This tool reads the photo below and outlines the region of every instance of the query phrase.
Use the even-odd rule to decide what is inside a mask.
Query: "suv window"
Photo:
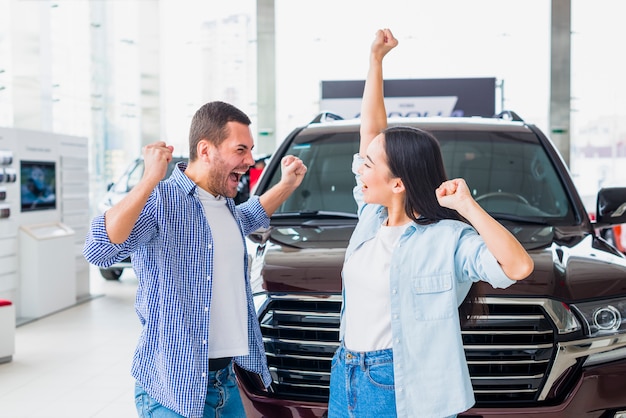
[[[475,199],[490,213],[535,218],[550,219],[551,223],[572,223],[575,218],[573,209],[560,177],[534,134],[527,133],[481,132],[441,132],[435,133],[441,144],[446,172],[450,178],[460,177],[465,179]]]
[[[557,171],[537,138],[532,132],[450,131],[433,131],[440,142],[448,178],[461,177],[465,179],[475,199],[493,215],[530,218],[534,221],[548,221],[552,224],[571,224],[576,218],[566,190]],[[298,190],[278,209],[276,213],[307,211],[323,211],[355,213],[357,208],[351,193],[355,183],[351,168],[353,155],[358,151],[358,132],[337,132],[325,134],[303,134],[297,137],[285,154],[292,154],[301,158],[308,168],[307,174]],[[275,184],[280,179],[280,171],[272,173],[271,185]]]
[[[298,156],[308,168],[307,173],[301,185],[275,213],[307,211],[328,211],[350,213],[356,213],[356,204],[352,196],[352,190],[355,185],[354,177],[351,171],[352,156],[358,151],[358,137],[353,133],[335,133],[326,135],[300,135],[285,154]],[[280,178],[281,174],[278,169],[272,174],[271,185],[276,184]]]

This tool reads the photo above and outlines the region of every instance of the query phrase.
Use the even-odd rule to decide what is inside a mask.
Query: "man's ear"
[[[205,139],[201,139],[197,144],[196,149],[197,155],[199,160],[206,162],[209,161],[212,149],[212,143]]]
[[[405,191],[405,187],[401,179],[399,178],[395,178],[394,181],[393,190],[392,188],[393,193],[402,193]]]

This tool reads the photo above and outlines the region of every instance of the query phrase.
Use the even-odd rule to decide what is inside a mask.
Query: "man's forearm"
[[[272,215],[289,197],[292,194],[296,187],[279,182],[279,183],[274,186],[260,196],[260,202],[264,209],[268,217]]]

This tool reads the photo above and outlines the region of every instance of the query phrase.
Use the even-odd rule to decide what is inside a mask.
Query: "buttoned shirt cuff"
[[[98,250],[100,253],[98,258],[102,259],[106,259],[114,256],[126,247],[125,243],[117,244],[112,243],[106,230],[105,219],[104,215],[99,215],[93,218],[91,226],[90,236],[93,243],[98,244]]]

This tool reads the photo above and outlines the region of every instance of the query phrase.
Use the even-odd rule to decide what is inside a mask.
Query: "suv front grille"
[[[487,300],[488,314],[462,328],[464,346],[477,402],[476,406],[533,402],[537,401],[546,379],[553,356],[555,343],[554,330],[551,320],[539,303],[511,303],[504,299],[491,299]],[[275,397],[305,401],[328,402],[331,359],[338,345],[341,298],[335,295],[326,298],[296,297],[292,296],[272,297],[260,320],[268,362],[273,379],[272,390]]]
[[[515,402],[536,401],[546,379],[554,351],[554,333],[551,321],[540,305],[526,304],[504,304],[488,303],[489,314],[478,318],[476,322],[466,325],[462,330],[464,347],[474,390],[477,405],[504,402]]]
[[[324,402],[328,400],[331,360],[338,346],[341,301],[335,297],[331,300],[316,299],[272,299],[260,320],[261,330],[263,335],[268,363],[273,379],[272,389],[277,397]]]

